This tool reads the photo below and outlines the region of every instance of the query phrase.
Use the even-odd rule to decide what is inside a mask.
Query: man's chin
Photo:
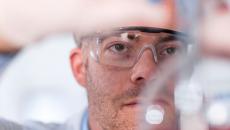
[[[118,115],[117,115],[119,119],[118,119],[121,124],[121,130],[138,130],[140,124],[140,120],[139,117],[142,110],[141,107],[141,105],[136,103],[134,103],[132,104],[126,105],[122,107],[122,108],[118,113]]]

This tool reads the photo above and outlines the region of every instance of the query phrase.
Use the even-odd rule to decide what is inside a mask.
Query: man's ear
[[[78,48],[76,48],[71,51],[70,59],[72,71],[76,80],[78,81],[78,83],[84,87],[86,86],[86,68],[84,62],[82,49]]]

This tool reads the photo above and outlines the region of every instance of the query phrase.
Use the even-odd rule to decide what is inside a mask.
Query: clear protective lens
[[[185,38],[181,36],[181,37],[175,34],[166,33],[162,32],[154,33],[145,32],[141,32],[137,30],[138,31],[122,31],[114,33],[109,33],[109,35],[101,36],[98,41],[96,51],[94,48],[93,53],[98,56],[98,60],[101,64],[108,65],[117,67],[126,68],[133,67],[137,61],[138,61],[144,51],[148,50],[152,51],[152,56],[155,63],[161,63],[175,56],[176,54],[181,55],[186,55],[187,49],[188,44],[185,42]]]

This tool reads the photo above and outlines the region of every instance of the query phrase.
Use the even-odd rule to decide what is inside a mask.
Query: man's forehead
[[[141,26],[129,26],[125,27],[122,27],[110,29],[104,30],[102,32],[102,30],[83,36],[80,37],[79,40],[76,40],[77,45],[81,48],[82,44],[82,43],[84,40],[88,40],[98,38],[96,39],[102,41],[112,36],[113,37],[119,37],[127,39],[127,37],[130,41],[129,37],[132,38],[132,37],[134,38],[138,36],[134,35],[130,35],[127,33],[125,32],[131,32],[129,31],[136,32],[147,33],[155,35],[153,34],[156,33],[163,33],[167,34],[166,37],[169,35],[171,35],[175,36],[180,39],[185,39],[187,37],[184,33],[173,30],[162,28],[151,27]],[[162,34],[160,39],[162,39],[164,35],[163,36]]]

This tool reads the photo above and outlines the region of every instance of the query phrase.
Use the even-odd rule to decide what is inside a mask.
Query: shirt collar
[[[88,111],[85,111],[81,122],[81,130],[89,130],[88,121]]]
[[[0,53],[0,76],[1,74],[7,65],[13,58],[16,54],[17,53],[8,53],[10,54],[6,53],[8,54]]]

